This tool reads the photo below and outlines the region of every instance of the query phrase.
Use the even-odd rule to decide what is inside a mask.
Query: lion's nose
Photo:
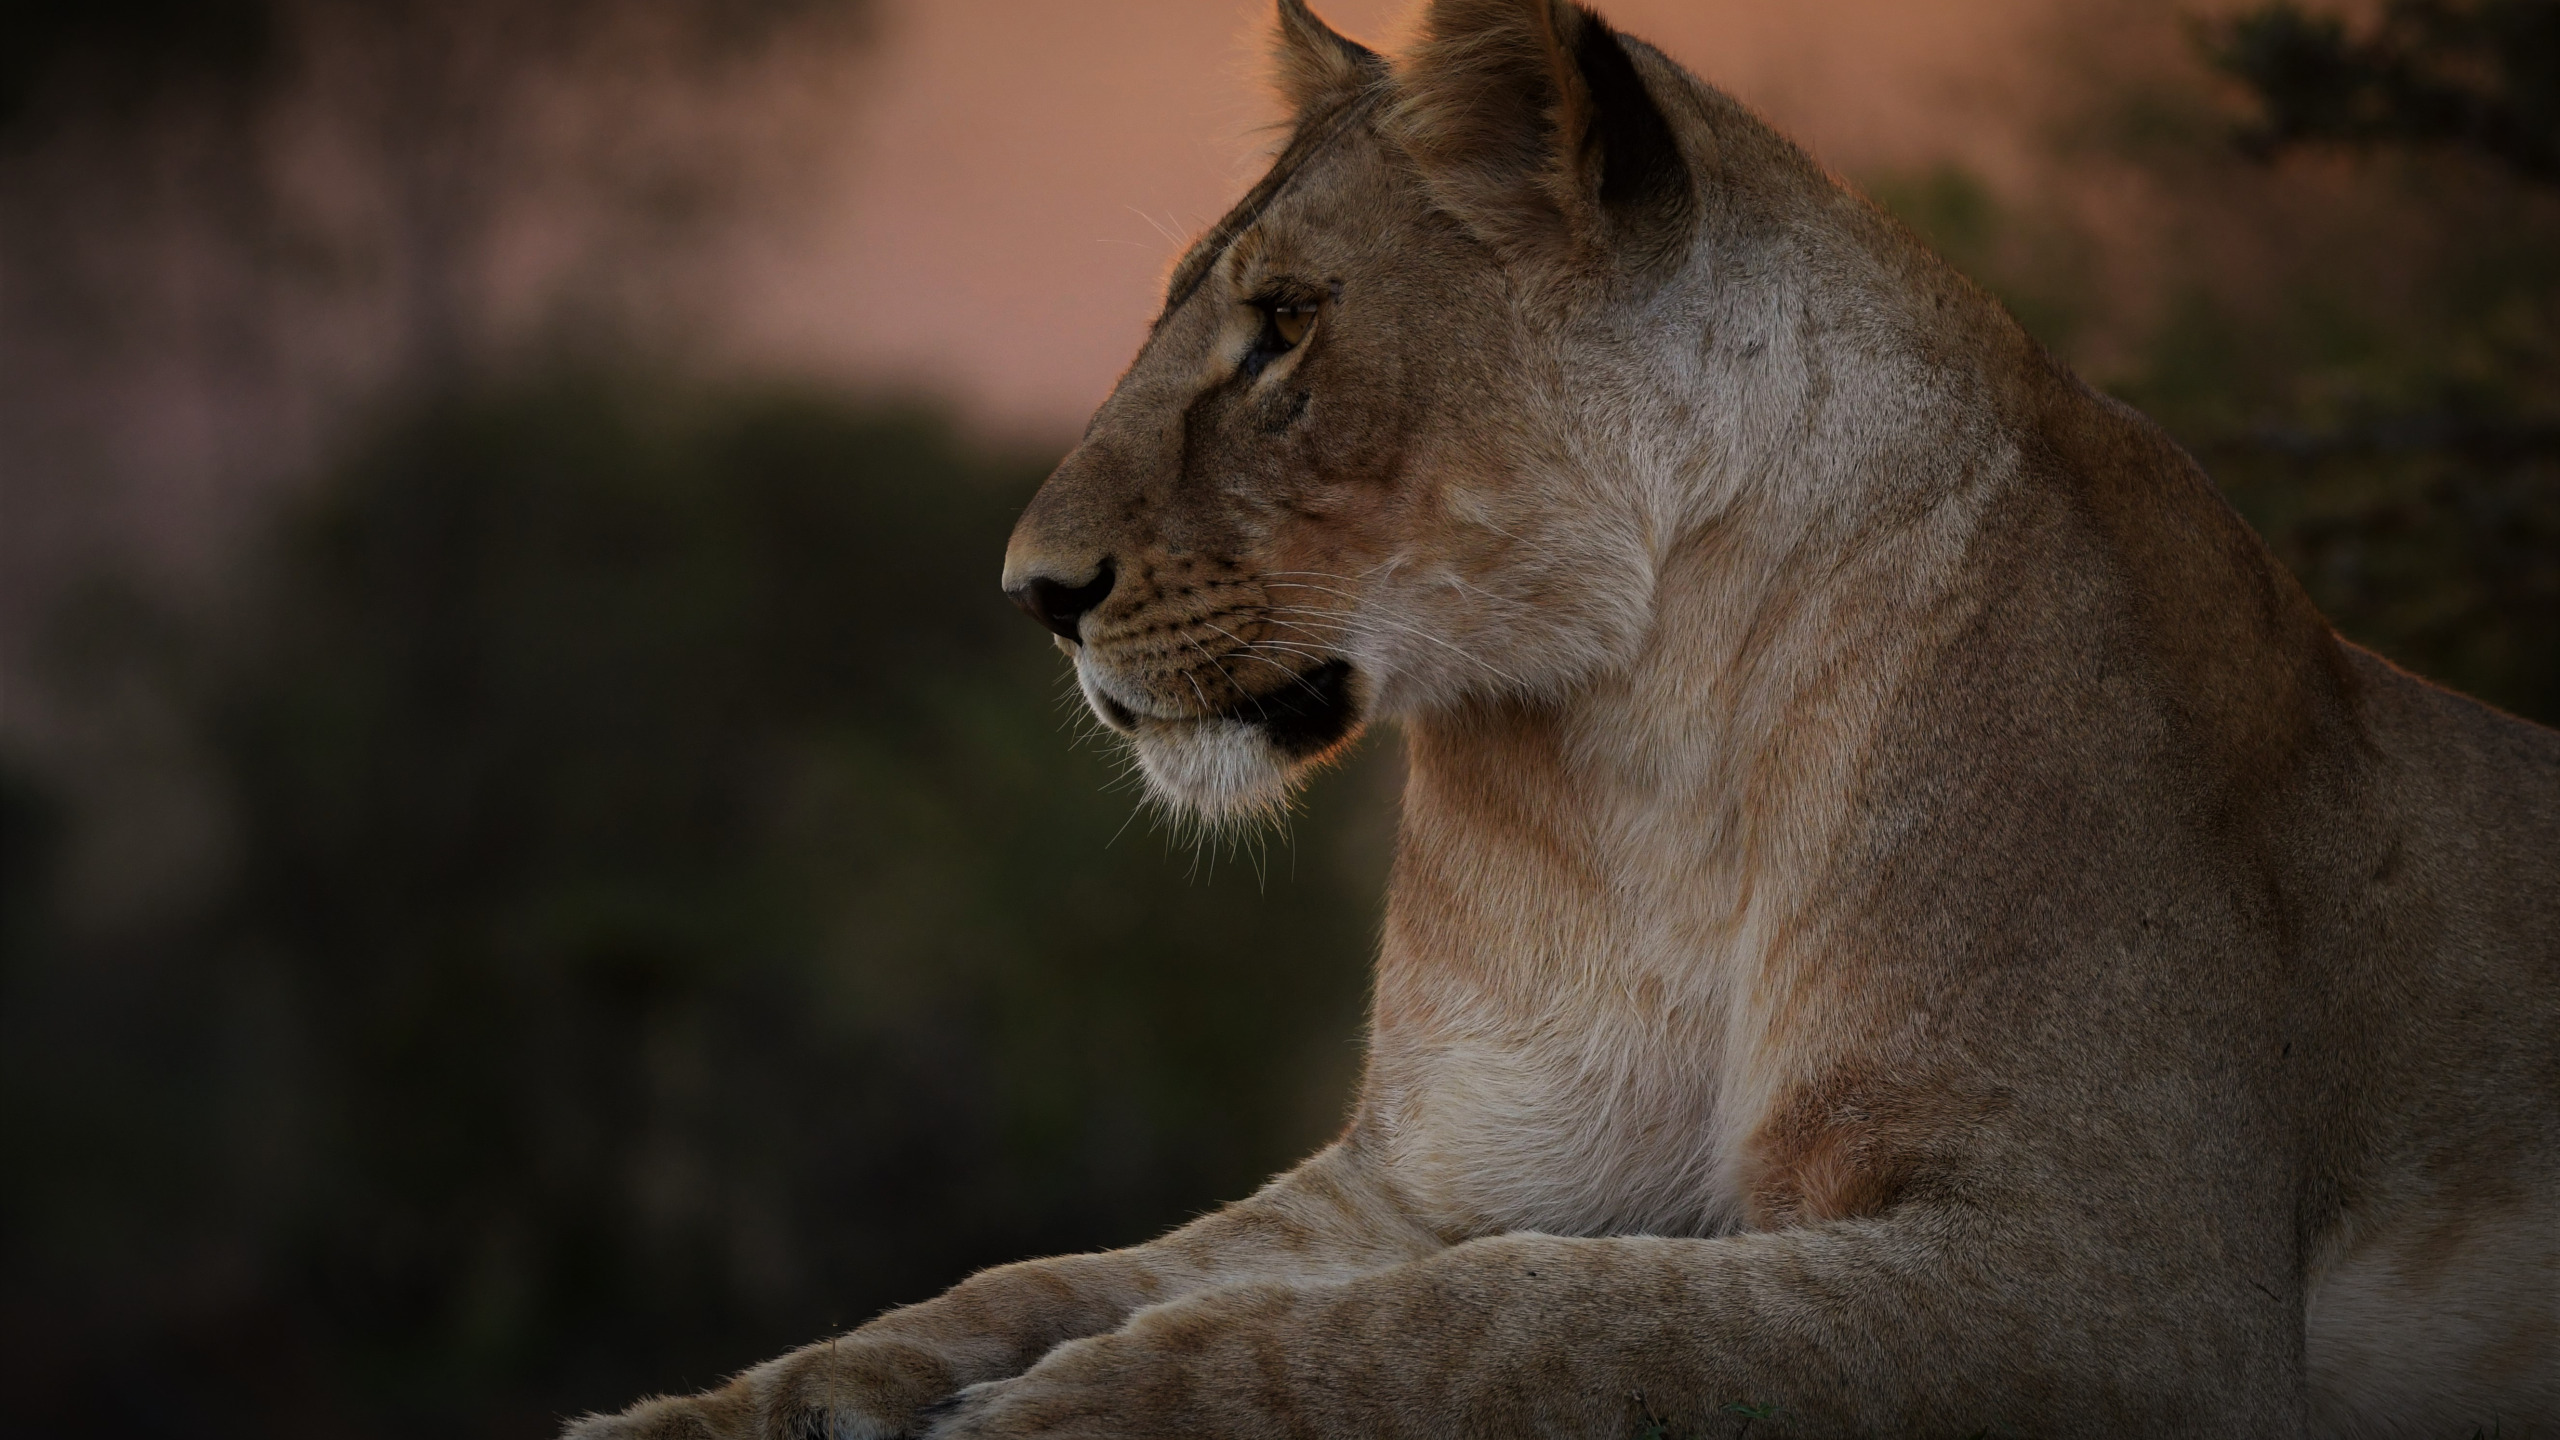
[[[1072,642],[1080,641],[1079,620],[1111,594],[1117,575],[1110,561],[1104,560],[1091,581],[1071,585],[1047,576],[1035,576],[1005,592],[1013,603],[1052,632]]]

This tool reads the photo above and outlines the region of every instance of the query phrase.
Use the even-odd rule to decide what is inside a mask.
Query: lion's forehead
[[[1332,112],[1304,121],[1266,174],[1235,206],[1186,251],[1168,279],[1166,302],[1158,323],[1181,309],[1237,241],[1255,230],[1259,222],[1285,197],[1292,196],[1299,180],[1311,171],[1327,175],[1333,168],[1319,164],[1347,140],[1363,136],[1374,144],[1377,137],[1367,124],[1379,97],[1372,95],[1352,100]]]

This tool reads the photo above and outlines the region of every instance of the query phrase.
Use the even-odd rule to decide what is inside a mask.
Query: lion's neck
[[[1962,620],[1967,545],[1987,491],[1873,525],[1738,523],[1705,529],[1663,559],[1654,587],[1650,627],[1634,658],[1549,703],[1489,702],[1415,716],[1406,723],[1410,761],[1390,936],[1406,947],[1390,960],[1441,969],[1477,964],[1490,948],[1534,972],[1596,958],[1522,953],[1495,937],[1536,935],[1570,946],[1571,936],[1503,917],[1525,903],[1545,914],[1621,912],[1642,925],[1739,925],[1745,907],[1782,901],[1827,852],[1854,796],[1857,759],[1881,722],[1893,691]],[[1689,963],[1691,954],[1610,958],[1606,964]]]
[[[1893,693],[1962,609],[1947,603],[1970,521],[1960,505],[1878,537],[1718,528],[1665,560],[1648,637],[1635,661],[1551,704],[1481,704],[1408,721],[1409,781],[1380,962],[1369,1103],[1414,1150],[1417,1183],[1429,1190],[1432,1156],[1449,1158],[1448,1193],[1430,1202],[1452,1226],[1708,1229],[1732,1222],[1733,1186],[1697,1182],[1730,1169],[1752,1082],[1734,1071],[1754,1050],[1778,937],[1796,931],[1856,803],[1855,771]],[[1650,1159],[1641,1173],[1611,1174],[1604,1144],[1619,1126],[1639,1124],[1688,1137],[1687,1146],[1628,1145]]]

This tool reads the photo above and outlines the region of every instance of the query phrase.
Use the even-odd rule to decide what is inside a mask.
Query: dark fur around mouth
[[[1351,666],[1339,659],[1327,662],[1266,694],[1251,697],[1226,711],[1222,717],[1261,726],[1274,746],[1294,759],[1309,759],[1339,742],[1350,730],[1357,716],[1350,691]]]

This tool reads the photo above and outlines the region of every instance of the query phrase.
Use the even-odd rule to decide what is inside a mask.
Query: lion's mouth
[[[1124,735],[1222,722],[1248,726],[1260,731],[1271,746],[1292,759],[1310,759],[1340,742],[1358,723],[1358,708],[1351,683],[1353,668],[1345,661],[1337,659],[1325,662],[1263,693],[1245,695],[1221,710],[1188,716],[1155,714],[1143,711],[1116,697],[1104,685],[1087,683],[1087,696],[1105,723]]]
[[[1089,687],[1086,692],[1090,701],[1106,723],[1113,729],[1125,735],[1134,733],[1140,723],[1137,713],[1101,689]]]
[[[1094,713],[1133,744],[1131,751],[1154,794],[1179,808],[1218,822],[1270,815],[1283,805],[1295,780],[1358,732],[1362,721],[1362,685],[1349,662],[1329,659],[1262,692],[1244,694],[1217,707],[1170,713],[1153,710],[1146,697],[1113,695],[1109,677],[1090,668],[1090,651],[1079,655],[1079,682]]]
[[[1352,673],[1349,663],[1335,658],[1264,694],[1249,696],[1221,713],[1221,718],[1260,727],[1274,747],[1295,759],[1311,758],[1332,747],[1348,734],[1357,718],[1350,682]]]
[[[1108,682],[1087,673],[1082,688],[1095,713],[1113,730],[1133,738],[1150,733],[1165,736],[1199,726],[1241,725],[1259,732],[1271,747],[1293,761],[1313,759],[1338,744],[1356,729],[1361,715],[1353,684],[1353,667],[1346,661],[1334,658],[1293,676],[1266,692],[1247,694],[1220,709],[1188,714],[1165,714],[1115,696]]]

